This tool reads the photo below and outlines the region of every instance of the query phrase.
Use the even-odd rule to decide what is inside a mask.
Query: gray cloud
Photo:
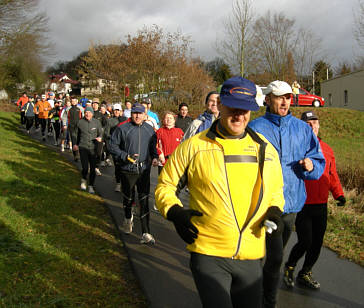
[[[75,1],[71,0],[55,1],[57,0],[41,0],[41,8],[45,10],[50,18],[50,33],[56,47],[56,56],[48,61],[52,63],[61,60],[70,60],[75,57],[81,52],[87,50],[91,41],[105,43],[125,40],[127,34],[135,34],[138,29],[156,24],[162,27],[165,31],[172,32],[179,30],[184,34],[191,37],[196,56],[209,60],[216,56],[214,45],[216,38],[221,36],[222,19],[229,14],[231,5],[229,1],[219,0],[212,1],[204,0],[183,0],[179,1],[161,0],[107,0],[101,1],[79,0]],[[254,3],[255,13],[262,15],[269,9],[273,12],[282,11],[287,17],[295,19],[297,26],[309,28],[322,38],[322,45],[328,60],[335,65],[340,61],[352,59],[355,44],[352,33],[353,21],[353,10],[357,5],[357,0],[346,0],[296,1],[280,0],[277,5],[277,0],[256,0]]]

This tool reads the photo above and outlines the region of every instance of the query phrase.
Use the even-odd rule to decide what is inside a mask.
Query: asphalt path
[[[154,189],[157,183],[157,168],[152,168],[151,177],[151,192],[149,200],[151,211],[151,232],[156,240],[156,244],[152,246],[140,244],[141,234],[139,219],[135,216],[133,233],[126,235],[122,232],[123,211],[121,201],[121,194],[113,191],[115,184],[113,175],[114,167],[101,167],[102,176],[97,176],[95,183],[95,190],[103,199],[117,230],[117,234],[124,243],[131,265],[151,308],[169,308],[202,307],[194,283],[189,267],[189,255],[185,248],[185,243],[177,236],[172,223],[166,220],[157,212],[153,210],[154,196]],[[329,249],[323,248],[320,257],[313,270],[314,276],[321,284],[320,290],[311,290],[297,286],[292,289],[287,289],[282,282],[279,291],[278,308],[303,308],[307,307],[316,308],[351,307],[355,308],[364,307],[364,269],[357,264],[338,258],[336,254]],[[52,146],[53,138],[48,136],[46,142],[41,141],[40,133],[33,130],[29,135],[59,152],[59,147]],[[80,163],[73,162],[72,154],[68,151],[59,153],[81,169]],[[286,249],[285,260],[287,259],[287,254],[296,241],[295,232],[291,237]],[[181,200],[188,207],[188,195],[185,191],[181,193]],[[297,266],[298,270],[302,264],[302,259]],[[134,211],[138,212],[137,206]]]

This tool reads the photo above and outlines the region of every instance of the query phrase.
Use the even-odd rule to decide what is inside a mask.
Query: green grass
[[[18,115],[8,112],[0,112],[0,288],[0,307],[145,307],[146,303],[131,270],[121,242],[115,238],[115,231],[108,213],[104,207],[101,198],[79,191],[79,172],[57,153],[32,140],[18,131]]]

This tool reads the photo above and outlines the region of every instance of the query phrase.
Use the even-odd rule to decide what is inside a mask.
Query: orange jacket
[[[37,114],[38,114],[38,118],[48,119],[48,114],[49,112],[52,108],[49,102],[47,101],[39,101],[39,102],[35,104],[34,109],[34,113]]]
[[[17,102],[16,105],[22,107],[28,102],[29,98],[27,97],[21,96]]]

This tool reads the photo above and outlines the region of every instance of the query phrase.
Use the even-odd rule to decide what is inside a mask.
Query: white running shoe
[[[87,187],[87,181],[85,179],[81,179],[81,186],[80,184],[81,190],[86,191]]]
[[[107,166],[110,166],[108,167],[112,166],[112,163],[110,159],[106,159],[106,161],[105,161]]]
[[[64,148],[65,150],[64,144],[61,144],[61,152],[64,152]]]
[[[153,236],[151,234],[147,233],[143,233],[142,238],[140,242],[142,244],[153,245],[155,244],[155,240]]]
[[[115,187],[114,191],[115,189],[115,192],[121,192],[121,184],[120,183],[116,183]]]
[[[88,190],[89,193],[91,194],[95,194],[95,190],[94,190],[93,186],[89,185]]]
[[[132,232],[133,226],[133,214],[130,219],[126,219],[125,217],[123,227],[125,235],[126,234],[130,234]]]
[[[95,168],[95,172],[97,176],[101,176],[102,174],[99,169],[100,168]]]

